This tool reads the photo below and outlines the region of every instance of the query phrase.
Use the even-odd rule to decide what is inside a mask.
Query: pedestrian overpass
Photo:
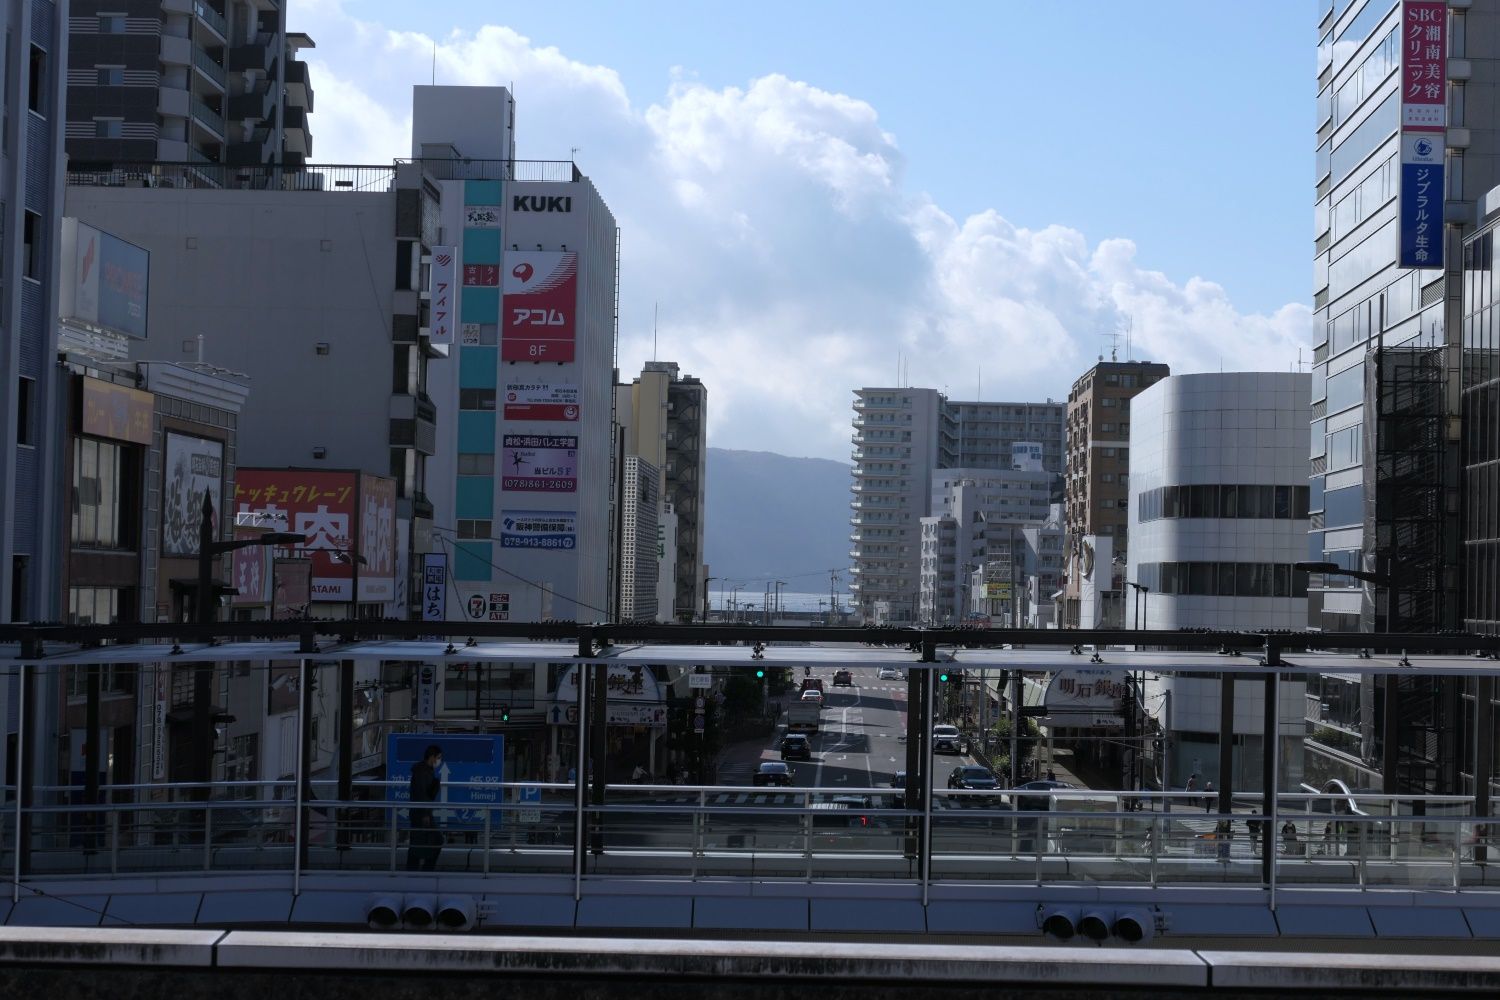
[[[12,885],[0,912],[11,931],[55,927],[384,931],[393,941],[415,933],[563,934],[993,943],[1206,952],[1225,949],[1489,953],[1500,938],[1500,872],[1495,871],[1490,703],[1500,641],[1488,637],[1005,631],[305,622],[0,629],[0,667],[20,684],[19,777],[0,816],[0,860]],[[469,662],[571,662],[581,666],[576,769],[582,781],[511,788],[447,834],[436,872],[407,872],[404,804],[387,795],[387,782],[355,782],[344,741],[336,779],[317,781],[307,772],[308,733],[302,732],[299,772],[289,781],[54,787],[25,766],[36,753],[39,675],[68,666],[94,671],[125,663],[295,660],[305,702],[312,663],[403,660],[434,664],[460,656]],[[1058,789],[1024,794],[953,791],[932,786],[930,743],[936,673],[958,669],[1040,673],[1085,663],[1096,669],[1217,677],[1232,719],[1236,679],[1264,683],[1267,725],[1274,728],[1279,684],[1320,673],[1452,677],[1481,695],[1469,702],[1476,745],[1470,794],[1365,793],[1338,795],[1277,786],[1276,740],[1266,740],[1265,787],[1217,792]],[[609,784],[601,780],[606,668],[619,663],[730,672],[814,663],[824,667],[898,665],[907,672],[907,782],[899,788],[780,789]]]

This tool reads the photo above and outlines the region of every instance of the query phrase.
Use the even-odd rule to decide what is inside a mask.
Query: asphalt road
[[[797,788],[888,788],[897,773],[906,770],[907,684],[905,679],[880,679],[876,667],[852,669],[853,687],[833,687],[833,670],[814,670],[813,676],[824,680],[825,697],[819,733],[812,736],[813,761],[789,761]],[[952,769],[959,764],[975,762],[971,757],[943,754],[935,755],[933,769],[935,786],[943,788]],[[763,752],[762,760],[780,760],[779,743],[783,727]],[[803,678],[799,674],[792,679],[799,686]]]

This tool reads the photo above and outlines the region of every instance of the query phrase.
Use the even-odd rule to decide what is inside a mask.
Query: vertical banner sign
[[[1403,0],[1401,12],[1401,177],[1399,197],[1399,266],[1410,268],[1441,268],[1444,255],[1443,222],[1445,197],[1446,61],[1447,4],[1442,0]]]
[[[533,251],[507,251],[504,255],[504,273],[502,277],[501,356],[503,361],[570,362],[575,360],[575,326],[577,306],[577,254],[572,252]]]
[[[423,559],[422,620],[436,622],[446,620],[446,612],[447,557],[445,553],[425,553]]]
[[[452,246],[438,246],[433,248],[430,272],[430,305],[429,338],[433,345],[453,345],[457,315],[457,257],[456,248]]]

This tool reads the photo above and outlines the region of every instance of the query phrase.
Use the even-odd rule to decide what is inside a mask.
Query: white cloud
[[[506,27],[488,26],[436,39],[436,79],[447,84],[515,85],[519,157],[560,160],[573,148],[623,228],[621,366],[627,374],[651,357],[653,304],[661,304],[657,356],[675,361],[708,384],[711,444],[848,459],[851,389],[891,383],[903,355],[913,384],[948,388],[957,398],[971,398],[981,368],[986,399],[1060,398],[1130,316],[1136,356],[1167,361],[1175,371],[1285,369],[1309,341],[1311,312],[1297,302],[1268,315],[1242,314],[1216,283],[1199,277],[1179,285],[1140,264],[1129,239],[1109,239],[1091,247],[1079,232],[1060,226],[1023,230],[1006,221],[1002,207],[957,220],[928,198],[902,188],[904,154],[868,103],[773,73],[736,88],[710,89],[679,71],[659,99],[634,104],[614,70],[573,60]],[[378,162],[409,153],[410,87],[433,78],[434,38],[359,21],[337,0],[303,0],[293,25],[321,41],[314,60],[316,161]]]

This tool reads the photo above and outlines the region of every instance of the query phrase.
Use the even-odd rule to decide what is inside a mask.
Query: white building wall
[[[1267,563],[1286,566],[1307,559],[1308,518],[1142,517],[1142,495],[1159,487],[1205,485],[1268,485],[1306,489],[1310,375],[1274,372],[1268,373],[1210,373],[1169,377],[1140,393],[1131,403],[1128,580],[1141,581],[1142,568],[1165,563]],[[1303,628],[1306,621],[1306,597],[1183,595],[1164,593],[1156,585],[1144,601],[1144,625],[1150,629],[1207,628]],[[1127,600],[1125,625],[1134,625],[1134,600]]]

